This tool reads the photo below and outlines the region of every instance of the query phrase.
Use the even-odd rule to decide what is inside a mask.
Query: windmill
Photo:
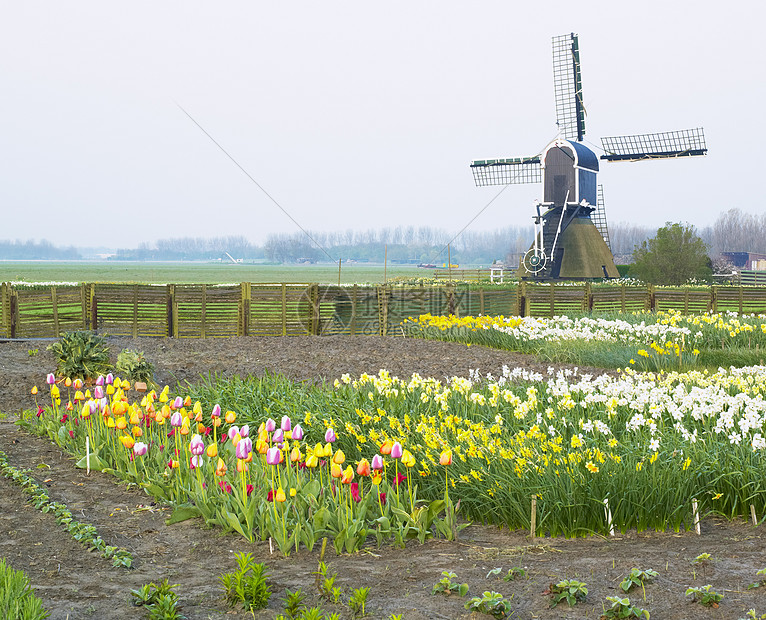
[[[542,201],[536,201],[536,212],[534,216],[535,237],[531,247],[521,260],[519,276],[536,280],[608,278],[619,277],[610,248],[602,188],[597,182],[599,159],[593,151],[584,145],[586,111],[583,102],[578,36],[573,33],[553,38],[553,70],[556,114],[559,136],[538,155],[530,157],[472,161],[471,166],[476,186],[541,183],[543,187]],[[702,127],[682,131],[601,138],[604,154],[600,158],[607,161],[635,161],[651,159],[704,155],[707,151]]]

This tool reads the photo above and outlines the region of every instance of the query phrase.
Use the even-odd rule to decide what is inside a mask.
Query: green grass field
[[[112,262],[72,261],[68,262],[28,261],[0,261],[0,282],[75,282],[144,283],[172,283],[177,284],[206,283],[210,284],[247,282],[260,283],[305,283],[338,284],[338,265],[272,265],[190,262],[186,263],[136,262]],[[385,278],[390,279],[400,277],[427,277],[432,275],[432,271],[411,266],[389,265],[384,274],[384,265],[342,264],[340,279],[343,284],[383,283]]]

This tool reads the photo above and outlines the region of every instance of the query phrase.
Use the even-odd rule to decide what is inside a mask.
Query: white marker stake
[[[90,470],[90,463],[89,442],[89,436],[86,436],[86,472],[89,476]]]
[[[609,507],[608,498],[605,498],[603,501],[605,508],[605,514],[607,521],[607,525],[610,532],[610,536],[615,536],[614,527],[612,521],[612,516],[611,511]]]
[[[536,495],[532,495],[531,500],[531,538],[535,538],[536,534]]]
[[[752,503],[750,506],[751,517],[753,525],[753,526],[757,526],[757,520],[755,507]]]
[[[700,522],[699,514],[698,509],[698,504],[696,499],[692,499],[693,516],[694,520],[695,530],[698,535],[701,535]]]

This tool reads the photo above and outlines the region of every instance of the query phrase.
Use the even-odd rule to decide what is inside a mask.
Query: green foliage
[[[620,584],[622,590],[627,593],[635,586],[639,586],[643,587],[644,584],[650,582],[657,577],[658,573],[652,569],[642,570],[633,567],[630,572]]]
[[[178,601],[174,592],[167,594],[161,594],[156,598],[156,602],[148,606],[149,616],[149,620],[181,620],[187,617],[180,614],[178,610]]]
[[[227,602],[232,607],[242,603],[243,609],[251,612],[256,609],[266,608],[271,595],[270,589],[266,581],[267,575],[264,564],[254,562],[251,553],[239,552],[235,554],[238,567],[234,573],[226,573],[220,576],[219,580],[222,584]]]
[[[179,584],[169,584],[167,577],[158,585],[153,582],[144,585],[137,589],[131,590],[132,602],[133,606],[147,606],[156,604],[160,597],[178,598],[174,590]]]
[[[17,571],[7,565],[4,558],[0,558],[0,616],[5,620],[41,620],[51,615],[42,607],[42,602],[35,594],[25,574],[21,571]]]
[[[432,595],[438,593],[442,593],[445,595],[456,593],[461,597],[466,595],[469,589],[468,583],[461,584],[451,581],[458,578],[455,573],[447,571],[442,571],[442,578],[433,586]]]
[[[751,609],[747,613],[745,617],[738,619],[741,620],[766,620],[766,613],[761,615],[757,615],[755,609]]]
[[[762,578],[761,580],[751,584],[748,587],[748,589],[753,589],[766,586],[766,568],[761,568],[763,569],[758,570],[756,574],[757,576],[761,576]]]
[[[681,285],[692,279],[708,280],[712,274],[706,245],[697,234],[694,226],[668,222],[665,227],[658,229],[655,237],[644,242],[634,250],[634,263],[629,272],[630,276],[652,284],[669,285]]]
[[[505,599],[500,593],[493,591],[484,591],[481,597],[474,597],[464,604],[466,610],[483,613],[489,615],[498,620],[502,620],[508,616],[511,610],[511,606],[510,601]]]
[[[511,567],[503,578],[504,581],[513,581],[519,578],[526,578],[526,570],[522,568],[518,567]]]
[[[296,591],[292,592],[287,588],[285,596],[282,600],[284,604],[285,612],[286,616],[289,620],[293,620],[303,616],[303,612],[306,610],[305,599],[305,595],[300,588]]]
[[[115,366],[116,373],[122,378],[127,379],[131,382],[139,381],[154,385],[154,365],[144,357],[144,353],[129,349],[123,349],[118,355],[117,362]]]
[[[359,587],[361,588],[354,589],[348,603],[354,617],[366,617],[366,603],[370,588],[368,587]]]
[[[685,596],[693,596],[693,600],[705,606],[718,607],[718,603],[724,598],[724,595],[711,590],[712,586],[709,584],[701,587],[689,587],[686,591]]]
[[[712,561],[712,557],[710,553],[702,553],[696,557],[692,560],[692,564],[701,565],[706,565]]]
[[[623,598],[615,597],[607,597],[607,601],[611,602],[611,607],[605,610],[601,618],[616,618],[620,619],[633,618],[640,618],[645,617],[647,620],[651,617],[649,611],[635,606],[632,606],[628,597]]]
[[[573,579],[571,580],[562,580],[555,584],[552,584],[549,589],[552,597],[551,607],[555,607],[559,603],[564,600],[572,607],[579,601],[584,601],[588,593],[587,584]]]
[[[104,337],[89,331],[68,332],[57,342],[52,344],[47,348],[57,356],[57,372],[59,376],[67,377],[73,379],[78,378],[82,379],[95,378],[99,375],[106,375],[110,369],[110,352]]]

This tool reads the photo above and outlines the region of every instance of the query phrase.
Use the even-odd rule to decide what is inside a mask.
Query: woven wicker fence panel
[[[313,310],[312,286],[306,285],[274,285],[252,284],[251,289],[249,335],[271,336],[292,335],[303,335],[312,332]]]

